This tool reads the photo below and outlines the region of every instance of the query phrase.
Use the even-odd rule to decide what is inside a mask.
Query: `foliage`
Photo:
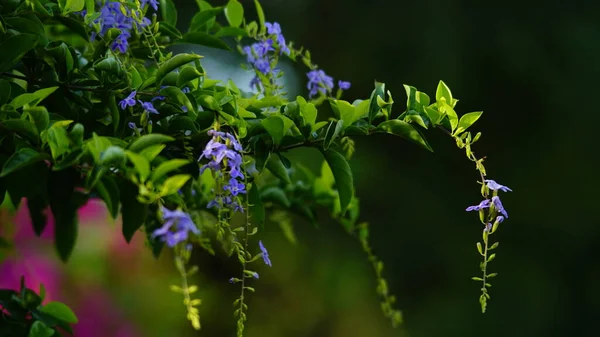
[[[372,94],[352,102],[340,99],[351,83],[334,80],[312,62],[310,52],[285,41],[279,24],[267,22],[258,0],[253,5],[258,21],[247,21],[245,11],[251,6],[232,0],[222,7],[214,7],[204,1],[197,1],[199,9],[186,33],[176,29],[177,13],[172,0],[0,0],[0,197],[4,207],[16,208],[25,197],[36,233],[40,235],[46,227],[45,209],[49,207],[56,221],[55,244],[59,257],[66,262],[72,254],[78,231],[77,209],[93,196],[101,198],[114,219],[121,215],[123,236],[129,241],[140,231],[157,258],[165,246],[173,250],[182,284],[170,286],[173,291],[182,294],[192,327],[200,329],[198,286],[188,284],[188,277],[199,269],[188,265],[194,245],[211,254],[235,255],[242,268],[229,282],[240,285],[240,297],[233,303],[240,337],[243,333],[248,307],[245,300],[259,276],[251,266],[257,260],[273,266],[265,245],[253,238],[261,234],[267,219],[277,222],[291,242],[296,240],[290,223],[295,215],[317,224],[317,210],[325,209],[358,239],[376,273],[383,312],[395,326],[403,322],[382,273],[384,264],[374,255],[368,243],[368,225],[358,221],[359,209],[349,160],[354,153],[354,137],[382,134],[399,136],[427,150],[434,151],[424,136],[424,130],[439,129],[450,135],[476,165],[480,175],[484,202],[477,206],[484,226],[482,257],[482,295],[480,300],[483,311],[489,297],[487,266],[496,256],[490,253],[498,244],[487,245],[502,219],[496,214],[504,212],[497,195],[499,184],[487,179],[482,159],[476,158],[470,147],[480,138],[467,131],[481,115],[481,111],[458,115],[455,108],[458,101],[444,82],[440,81],[434,97],[406,85],[407,109],[396,117],[392,112],[394,101],[384,83],[375,82]],[[47,336],[56,325],[65,329],[77,319],[61,304],[40,305],[44,296],[22,288],[20,293],[4,289],[0,305],[8,312],[4,319],[19,319],[27,309],[34,314],[27,326],[30,336]],[[174,55],[168,48],[183,43],[237,51],[246,57],[245,68],[256,74],[247,93],[231,81],[225,83],[211,78],[201,64],[202,55],[187,53]],[[277,65],[281,57],[300,62],[308,68],[308,97],[290,98],[280,80],[284,75]],[[322,153],[323,162],[320,174],[286,158],[286,153],[304,146]],[[41,312],[54,318],[49,321],[37,317]]]

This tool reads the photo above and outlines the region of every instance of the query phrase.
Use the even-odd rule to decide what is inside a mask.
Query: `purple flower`
[[[190,88],[189,87],[185,87],[180,90],[184,93],[188,93],[190,92]]]
[[[270,267],[272,267],[272,264],[267,250],[263,244],[261,240],[259,240],[259,247],[262,253],[262,256],[264,263]]]
[[[161,205],[162,218],[165,224],[160,228],[155,230],[152,235],[152,238],[158,237],[170,247],[172,248],[179,243],[187,240],[190,231],[191,232],[196,235],[200,235],[200,231],[193,222],[189,214],[179,210],[172,211],[162,206]]]
[[[156,110],[151,102],[143,102],[139,100],[137,101],[141,104],[145,111],[146,111],[153,114],[158,114],[160,113]]]
[[[276,23],[271,23],[265,22],[265,26],[269,35],[275,35],[275,39],[278,45],[281,49],[280,53],[290,54],[290,50],[286,44],[286,40],[282,34],[281,28],[279,23],[275,22]]]
[[[239,194],[245,194],[246,192],[245,188],[245,184],[242,183],[238,181],[234,178],[231,178],[228,184],[223,187],[224,191],[229,191],[233,196],[237,196]]]
[[[252,276],[256,279],[259,279],[259,274],[256,272],[254,272]]]
[[[325,74],[324,70],[312,70],[306,74],[309,79],[307,86],[309,90],[309,98],[316,96],[318,92],[325,94],[330,91],[331,91],[334,85],[333,78]]]
[[[128,127],[135,130],[137,127],[137,125],[133,122],[129,122],[128,125]]]
[[[235,283],[235,279],[233,277],[229,279],[229,283],[234,284]]]
[[[499,197],[498,196],[494,196],[493,198],[492,196],[492,201],[497,211],[501,213],[505,218],[508,218],[508,215],[503,206]]]
[[[487,183],[487,187],[492,190],[496,191],[500,190],[504,192],[512,191],[511,189],[506,186],[500,184],[493,180],[484,180],[485,183]]]
[[[351,87],[351,83],[347,81],[338,80],[338,85],[339,89],[343,90],[347,90]]]
[[[142,9],[150,3],[151,7],[156,11],[158,11],[159,0],[141,0]]]
[[[125,110],[127,106],[135,106],[136,102],[135,97],[137,93],[136,91],[132,91],[129,96],[126,97],[126,98],[119,102],[119,104],[122,110]]]
[[[471,206],[470,206],[465,210],[468,211],[478,211],[485,208],[488,208],[490,204],[490,200],[488,199],[484,199],[486,200],[481,201],[479,205]]]

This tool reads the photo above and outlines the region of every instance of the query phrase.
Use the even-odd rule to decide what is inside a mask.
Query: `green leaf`
[[[36,151],[30,148],[25,147],[16,152],[10,157],[8,159],[4,165],[0,174],[0,177],[3,177],[28,166],[36,163],[44,159],[42,155]]]
[[[0,72],[5,72],[10,70],[13,66],[19,62],[24,55],[38,44],[39,38],[37,35],[27,34],[17,34],[9,37],[0,43],[0,50],[2,51],[0,54]]]
[[[378,129],[397,136],[400,136],[406,139],[419,145],[432,152],[434,152],[427,142],[415,128],[410,124],[406,122],[398,120],[390,120],[379,124]]]
[[[138,138],[131,143],[127,150],[134,152],[139,152],[145,148],[151,146],[151,145],[162,144],[167,142],[171,142],[175,140],[175,138],[166,135],[160,134],[148,134],[150,135],[145,135]]]
[[[26,120],[20,119],[9,119],[0,122],[0,124],[3,124],[5,128],[14,132],[22,136],[26,137],[36,143],[38,142],[39,137],[35,125],[30,122]]]
[[[212,28],[215,22],[215,17],[223,11],[223,7],[219,7],[215,8],[211,8],[201,9],[201,11],[194,15],[190,24],[189,30],[190,32],[199,31],[203,28],[206,28],[207,32],[211,28]]]
[[[442,110],[448,118],[449,123],[452,131],[454,131],[456,128],[458,124],[458,118],[457,114],[451,105],[444,102],[440,102],[442,103],[438,103],[438,110],[439,108],[441,112]]]
[[[166,146],[165,144],[156,144],[158,145],[153,145],[146,148],[140,152],[140,156],[141,155],[148,159],[149,162],[152,162],[162,151]]]
[[[249,35],[248,34],[244,29],[236,27],[222,27],[222,28],[218,30],[215,34],[215,36],[220,38],[223,37],[246,37]]]
[[[162,19],[172,26],[176,26],[177,20],[177,10],[175,5],[172,0],[160,0],[160,9],[162,17]]]
[[[49,124],[49,113],[45,107],[33,107],[24,109],[24,112],[29,114],[33,120],[36,126],[38,133],[40,133],[48,128]]]
[[[119,203],[120,197],[119,192],[119,188],[117,184],[113,178],[105,175],[96,183],[95,188],[99,195],[104,200],[108,210],[114,220],[118,216],[119,210]]]
[[[74,324],[78,322],[77,318],[73,311],[66,305],[60,302],[50,302],[45,305],[39,309],[40,311],[48,314],[52,316],[68,323]]]
[[[265,202],[272,202],[282,206],[286,208],[291,208],[291,203],[285,193],[281,188],[277,187],[269,187],[260,191],[260,198]]]
[[[35,106],[54,92],[59,87],[57,86],[51,87],[38,90],[33,93],[28,93],[22,94],[13,99],[10,104],[16,109],[20,108],[28,104],[31,106]]]
[[[164,183],[161,190],[160,195],[161,197],[176,193],[180,190],[191,177],[191,175],[187,174],[178,174],[168,178]]]
[[[340,201],[341,213],[344,214],[350,203],[354,194],[354,187],[353,176],[349,165],[344,156],[336,151],[331,149],[322,151],[326,161],[328,164],[335,180],[336,187],[338,191]]]
[[[55,159],[68,152],[70,148],[70,140],[67,133],[66,129],[62,127],[54,127],[54,126],[47,130],[47,140],[51,150],[52,158]]]
[[[77,211],[78,207],[76,198],[75,191],[80,173],[73,168],[69,168],[61,171],[51,171],[48,180],[48,197],[50,205],[55,221],[55,246],[62,261],[66,262],[70,256],[75,244],[77,236]]]
[[[363,112],[348,102],[341,100],[329,100],[332,109],[338,118],[338,119],[343,120],[343,126],[342,130],[346,128],[355,122],[360,119]]]
[[[180,168],[190,163],[190,160],[182,159],[174,159],[161,163],[157,168],[152,171],[151,181],[154,182],[171,172]]]
[[[85,5],[85,0],[59,0],[58,3],[62,13],[64,15],[68,14],[72,12],[78,12],[82,11]]]
[[[111,142],[107,137],[103,137],[99,136],[94,132],[91,140],[87,141],[86,147],[92,155],[96,163],[100,163],[100,156],[107,148],[111,146]]]
[[[385,99],[385,83],[375,82],[375,88],[372,93],[370,97],[369,118],[369,123],[372,123],[373,120],[377,114],[381,109],[378,105],[377,102],[377,96],[382,97],[380,98]]]
[[[29,332],[28,337],[50,337],[54,335],[55,334],[55,330],[49,327],[41,321],[38,320],[33,323],[31,327]]]
[[[141,182],[145,182],[150,174],[150,164],[148,160],[143,156],[139,154],[130,151],[126,151],[126,154],[130,162],[132,162],[140,178]]]
[[[323,144],[324,151],[325,149],[326,151],[338,136],[343,129],[344,121],[339,119],[336,123],[336,121],[332,121],[327,129]]]
[[[167,74],[176,69],[186,64],[202,58],[203,56],[195,54],[189,54],[181,53],[183,54],[178,54],[162,64],[158,69],[156,74],[156,78],[155,83],[160,84],[162,80]]]
[[[285,125],[284,121],[282,117],[277,115],[272,115],[261,121],[262,125],[272,138],[275,144],[279,145],[285,134]]]
[[[306,124],[310,125],[314,125],[316,120],[318,111],[313,103],[307,103],[307,101],[301,96],[297,96],[296,100],[300,108],[301,115],[302,115]]]
[[[120,146],[111,145],[105,150],[101,153],[100,157],[99,164],[104,165],[113,165],[118,167],[124,162],[126,157],[125,152]]]
[[[221,49],[231,51],[231,49],[228,44],[219,38],[213,35],[206,33],[197,31],[195,32],[190,32],[184,35],[182,39],[176,41],[174,42],[179,44],[184,43],[201,45],[213,48]]]
[[[289,184],[291,181],[288,172],[281,159],[279,155],[272,154],[268,159],[266,163],[266,168],[278,178]]]
[[[192,111],[192,114],[196,114],[195,109],[188,98],[185,93],[184,93],[177,87],[172,86],[168,86],[159,92],[164,95],[176,103],[180,106],[184,106],[188,109],[188,113]]]
[[[258,186],[254,183],[248,193],[248,195],[250,206],[250,213],[254,224],[258,226],[261,231],[264,230],[265,214],[265,208],[263,204],[259,193]]]
[[[449,88],[444,82],[440,80],[437,87],[436,92],[436,101],[439,101],[438,102],[442,100],[442,97],[444,99],[446,103],[450,105],[453,104],[453,98],[451,92]]]
[[[179,87],[183,87],[183,85],[191,81],[204,75],[204,74],[199,71],[196,67],[186,67],[180,70],[177,80],[177,86]]]
[[[465,131],[479,119],[483,112],[479,111],[480,112],[473,112],[464,114],[460,119],[457,127],[453,134],[455,135],[459,135],[461,133]]]
[[[259,21],[261,29],[260,32],[263,35],[266,29],[265,24],[265,17],[264,12],[260,3],[259,0],[254,0],[254,3],[256,8],[257,14]]]
[[[52,169],[58,171],[58,170],[62,170],[72,166],[79,162],[80,158],[84,155],[85,151],[82,149],[76,149],[65,156],[63,160],[53,166]]]
[[[135,185],[127,181],[123,181],[120,184],[120,198],[122,206],[121,208],[122,220],[122,232],[125,239],[129,243],[135,233],[144,223],[148,215],[148,205],[142,204],[137,200],[138,192],[138,187]]]
[[[177,28],[170,24],[166,22],[160,22],[158,23],[159,27],[159,32],[160,32],[162,36],[168,36],[172,38],[178,39],[182,38],[182,34],[181,33]]]
[[[225,15],[231,27],[239,27],[242,23],[244,16],[244,10],[242,5],[236,0],[230,0],[225,8]]]

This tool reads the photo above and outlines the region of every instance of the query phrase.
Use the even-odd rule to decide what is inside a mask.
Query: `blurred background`
[[[466,207],[481,201],[475,168],[448,137],[432,130],[426,134],[436,153],[429,153],[398,138],[382,136],[356,139],[357,151],[351,163],[362,205],[361,219],[371,224],[372,248],[385,263],[385,274],[406,320],[401,328],[393,329],[381,314],[372,270],[358,243],[334,223],[323,218],[318,229],[300,220],[293,221],[298,243],[292,246],[277,226],[268,227],[263,239],[273,262],[273,268],[259,268],[260,278],[255,285],[257,292],[250,295],[246,336],[286,336],[377,337],[400,336],[598,336],[596,320],[600,315],[600,270],[594,248],[600,238],[597,210],[600,204],[592,138],[600,118],[595,101],[598,95],[600,37],[599,3],[576,1],[519,1],[481,2],[454,0],[391,1],[327,0],[261,0],[268,21],[279,21],[286,39],[311,50],[314,62],[334,78],[353,82],[344,99],[368,99],[374,80],[384,82],[395,97],[394,117],[405,108],[404,83],[432,95],[439,80],[444,80],[458,99],[457,113],[484,110],[483,118],[473,127],[484,134],[473,150],[486,158],[487,176],[515,190],[502,198],[510,217],[494,236],[501,243],[491,270],[500,274],[493,282],[487,314],[481,315],[478,300],[480,286],[469,278],[479,275],[479,256],[474,245],[482,235],[476,214],[464,212]],[[49,239],[25,237],[19,259],[27,261],[28,273],[47,282],[49,296],[73,306],[80,317],[79,336],[234,336],[235,325],[230,306],[239,289],[226,281],[240,269],[234,261],[196,251],[193,258],[204,273],[193,281],[200,286],[202,331],[194,332],[186,320],[180,296],[169,291],[168,285],[180,283],[170,255],[164,253],[156,264],[138,233],[130,246],[122,240],[119,223],[112,222],[101,205],[87,205],[79,240],[71,262],[66,267],[56,261]],[[238,68],[244,57],[185,45],[179,50],[194,50],[206,56],[204,64],[211,77],[248,83],[253,76]],[[305,94],[306,69],[301,64],[283,63],[290,94]],[[197,7],[193,0],[178,0],[179,28],[184,31]],[[0,283],[19,282],[13,259],[5,263]],[[291,156],[309,162],[315,159],[300,151]],[[243,0],[246,11],[253,13],[252,1]]]

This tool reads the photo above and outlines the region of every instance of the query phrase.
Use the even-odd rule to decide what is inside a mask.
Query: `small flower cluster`
[[[215,199],[209,202],[208,208],[215,207],[219,208],[224,206],[238,212],[245,212],[237,200],[238,194],[246,194],[246,188],[245,184],[237,179],[245,179],[241,169],[242,159],[241,153],[243,149],[235,137],[229,133],[211,130],[207,133],[213,137],[206,146],[202,154],[199,159],[206,158],[210,159],[209,163],[203,166],[200,170],[201,175],[207,167],[217,174],[222,174],[217,178],[228,181],[223,187],[223,191],[218,191]]]
[[[160,228],[155,230],[152,234],[152,238],[160,237],[160,240],[166,243],[171,248],[182,242],[187,240],[190,232],[196,235],[200,235],[200,231],[196,226],[188,213],[186,213],[180,210],[176,210],[172,211],[166,208],[161,206],[162,218],[165,224]]]
[[[494,206],[495,210],[501,214],[495,220],[500,223],[504,221],[505,218],[508,218],[508,215],[500,199],[497,195],[497,191],[507,192],[512,190],[506,186],[500,184],[493,180],[484,180],[484,181],[489,189],[495,192],[491,199],[486,199],[480,202],[478,205],[470,206],[465,211],[479,211],[488,208],[492,205]],[[488,228],[491,228],[491,224],[488,224]]]
[[[267,266],[272,267],[272,265],[271,261],[269,257],[269,254],[266,248],[262,242],[262,240],[259,240],[259,247],[261,251],[261,254],[263,261]],[[256,279],[259,279],[259,274],[256,272],[247,272],[247,276],[248,275]],[[233,284],[239,282],[240,280],[241,279],[237,278],[231,277],[233,278],[230,278],[229,282]]]
[[[119,105],[122,110],[124,110],[128,107],[133,107],[139,102],[143,109],[146,114],[160,114],[155,108],[151,102],[144,102],[140,100],[136,100],[137,91],[132,91],[127,97],[119,102]],[[133,121],[128,123],[129,128],[136,130],[137,126]],[[148,121],[151,123],[151,120]]]
[[[279,70],[278,68],[272,68],[272,58],[268,53],[275,51],[275,47],[279,48],[280,54],[285,54],[289,55],[291,52],[282,33],[279,23],[267,23],[265,25],[267,29],[268,37],[253,44],[252,45],[243,47],[243,53],[247,58],[247,62],[253,66],[257,71],[264,75],[270,75],[275,76]],[[261,82],[259,77],[255,76],[251,82],[251,86],[259,86],[260,82]]]
[[[122,33],[112,42],[110,47],[114,51],[118,51],[121,53],[126,53],[129,46],[128,40],[132,35],[132,30],[137,27],[138,31],[151,24],[151,21],[141,13],[137,13],[134,16],[131,8],[123,5],[117,0],[107,0],[99,11],[100,16],[93,21],[91,25],[99,25],[100,29],[98,34],[93,32],[91,37],[93,41],[96,36],[104,37],[110,28],[118,28]],[[149,4],[155,11],[158,10],[159,0],[141,0],[141,8],[143,12]],[[82,10],[80,15],[86,15],[88,11]],[[140,17],[140,22],[133,17]]]
[[[320,92],[321,94],[325,95],[333,90],[334,86],[334,81],[332,77],[327,75],[323,70],[314,69],[308,72],[307,75],[309,82],[307,83],[307,87],[309,91],[309,98],[313,98],[315,96]],[[338,83],[338,88],[341,90],[348,90],[352,84],[350,82],[339,80]]]

